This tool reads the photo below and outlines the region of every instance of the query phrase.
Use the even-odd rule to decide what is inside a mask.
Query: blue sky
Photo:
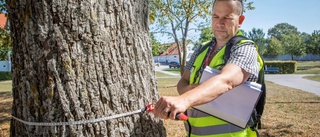
[[[266,36],[267,35],[267,31],[271,28],[280,23],[287,23],[291,25],[296,27],[300,32],[305,32],[311,34],[315,30],[320,30],[320,0],[246,0],[250,2],[254,2],[253,5],[255,8],[255,10],[247,10],[244,14],[246,18],[241,28],[247,32],[251,31],[253,27],[254,28],[264,29],[263,30]],[[189,32],[189,38],[195,39],[199,39],[200,32]],[[173,40],[170,40],[162,35],[158,40],[160,43],[173,42]]]
[[[293,26],[297,27],[298,31],[303,32],[310,34],[315,30],[320,30],[320,0],[249,0],[254,2],[253,6],[257,9],[248,11],[245,14],[246,18],[241,28],[247,32],[255,28],[253,27],[262,29],[267,34],[268,29],[269,29],[280,23],[288,23]]]

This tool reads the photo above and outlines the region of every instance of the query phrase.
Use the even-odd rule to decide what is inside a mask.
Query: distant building
[[[0,14],[0,28],[2,29],[6,27],[7,23],[7,16],[6,18],[5,14]]]
[[[8,52],[8,59],[10,60],[2,61],[0,59],[0,72],[10,72],[11,70],[11,62],[10,58],[11,52],[12,51]],[[0,28],[3,29],[6,27],[7,23],[7,16],[6,18],[5,14],[0,14]]]
[[[8,54],[8,60],[6,61],[0,61],[0,72],[11,72],[11,61],[10,57],[11,55],[11,51],[9,51]]]
[[[158,56],[154,56],[154,61],[157,62],[164,64],[166,64],[173,61],[177,62],[181,62],[179,60],[179,52],[178,47],[176,43],[171,43],[169,47],[164,51],[166,52],[164,52]],[[189,55],[189,53],[193,53],[194,46],[195,45],[190,42],[186,45],[187,49],[187,60]],[[183,55],[183,47],[180,47],[180,50]]]

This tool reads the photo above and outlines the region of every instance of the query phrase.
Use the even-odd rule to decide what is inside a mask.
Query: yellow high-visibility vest
[[[195,109],[189,108],[187,111],[189,125],[186,121],[185,123],[185,127],[187,131],[187,135],[189,135],[192,137],[256,137],[257,133],[248,126],[244,129],[239,127],[217,118],[210,115],[202,112]],[[189,84],[198,84],[200,80],[200,74],[198,74],[204,60],[205,60],[206,54],[210,47],[208,47],[200,53],[199,53],[193,65],[193,67],[190,71],[190,77]],[[209,65],[212,68],[218,69],[222,70],[222,65],[226,65],[223,58],[225,52],[226,46],[224,46],[214,57],[211,61]],[[258,55],[258,60],[260,64],[259,70],[262,69],[263,63],[262,58]],[[241,40],[237,45],[248,42],[255,43],[250,40]],[[241,33],[236,34],[241,36]]]

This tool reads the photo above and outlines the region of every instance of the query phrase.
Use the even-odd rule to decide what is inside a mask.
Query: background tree
[[[150,0],[150,13],[151,23],[156,23],[157,25],[156,33],[161,33],[166,34],[172,38],[178,47],[179,54],[179,58],[181,66],[180,69],[182,74],[185,65],[187,52],[187,48],[186,48],[189,30],[191,29],[190,26],[192,22],[196,23],[197,21],[204,22],[208,22],[211,14],[212,1],[187,0],[183,1],[177,0]],[[180,49],[184,49],[181,53]]]
[[[267,52],[269,52],[264,55],[273,56],[284,54],[291,54],[292,56],[293,52],[293,49],[290,49],[291,44],[297,45],[286,40],[290,40],[290,37],[294,39],[292,40],[298,40],[295,42],[299,41],[296,36],[299,36],[299,33],[296,27],[291,25],[287,23],[278,23],[280,24],[276,24],[272,29],[271,27],[268,31],[268,37],[270,38],[268,43]],[[298,54],[299,53],[295,53],[293,54]],[[287,38],[282,38],[285,37]],[[300,45],[299,46],[300,48]],[[291,51],[288,51],[289,50]]]
[[[310,53],[314,55],[319,55],[320,53],[320,30],[316,30],[310,35],[309,35],[306,41],[306,49],[307,53]]]
[[[2,13],[6,13],[6,7],[5,0],[0,0],[0,12]]]
[[[292,61],[294,56],[300,56],[305,55],[305,50],[306,52],[305,46],[303,42],[303,38],[299,35],[295,34],[290,34],[286,35],[282,35],[282,42],[281,42],[283,45],[285,50],[284,50],[286,54],[290,54],[292,58]]]
[[[152,55],[154,56],[158,56],[162,51],[161,45],[160,44],[155,38],[154,33],[151,32],[150,35],[151,39],[152,51]]]
[[[258,52],[259,50],[260,55],[263,55],[266,49],[265,50],[266,46],[265,47],[266,43],[265,34],[262,29],[258,29],[254,28],[247,34],[247,37],[255,42],[258,47]]]
[[[200,44],[202,44],[206,42],[211,41],[213,37],[214,36],[212,32],[212,28],[210,27],[208,27],[201,30],[200,39],[199,37]]]
[[[0,60],[8,60],[8,52],[12,50],[10,35],[7,29],[5,27],[4,29],[0,29]]]
[[[287,23],[280,23],[274,26],[274,27],[269,29],[268,32],[268,36],[270,37],[274,37],[281,41],[282,37],[282,35],[295,34],[299,34],[299,33],[296,27],[291,25]]]
[[[0,28],[0,60],[8,60],[8,51],[11,51],[12,46],[11,45],[11,41],[9,32],[7,26],[4,28]],[[6,13],[5,2],[4,0],[0,0],[0,12],[1,14],[5,14]]]
[[[159,33],[165,34],[174,39],[174,42],[178,45],[179,57],[181,68],[180,66],[181,74],[183,72],[186,60],[187,50],[186,51],[187,40],[192,38],[188,38],[188,32],[193,29],[196,30],[200,30],[209,26],[211,21],[211,17],[212,7],[213,1],[189,0],[182,0],[184,1],[176,0],[150,0],[150,24],[156,24],[156,28],[152,31]],[[244,0],[246,9],[253,10],[254,8],[252,6],[253,2],[247,2]],[[191,26],[198,26],[195,28],[189,27]],[[181,48],[184,51],[180,51]]]
[[[75,1],[52,0],[48,1],[28,1],[6,0],[9,17],[13,48],[13,102],[12,115],[23,120],[35,122],[62,122],[94,119],[117,114],[141,109],[146,105],[158,99],[148,27],[148,1],[142,0]],[[162,122],[151,115],[142,114],[129,116],[91,124],[85,124],[66,126],[44,127],[26,125],[15,120],[11,120],[11,136],[108,136],[113,137],[136,136],[145,136],[149,137],[166,135]]]
[[[280,55],[284,53],[284,48],[282,46],[281,42],[275,37],[271,37],[268,42],[268,46],[266,48],[266,52],[262,55],[274,57],[278,55]]]

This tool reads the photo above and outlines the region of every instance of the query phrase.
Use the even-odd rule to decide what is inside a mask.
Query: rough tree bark
[[[149,103],[156,101],[159,97],[156,88],[156,82],[149,38],[148,19],[148,1],[144,0],[6,0],[7,7],[10,23],[13,46],[13,110],[12,115],[26,121],[37,122],[61,122],[94,119],[132,111],[142,108]],[[113,137],[136,136],[166,136],[165,130],[162,121],[147,114],[138,114],[91,124],[47,127],[27,125],[15,120],[11,120],[11,136],[108,136]]]

